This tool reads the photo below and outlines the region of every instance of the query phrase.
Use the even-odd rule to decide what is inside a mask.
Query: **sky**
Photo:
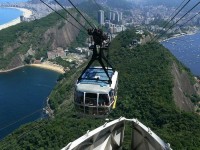
[[[29,0],[0,0],[0,3],[7,2],[24,2]]]

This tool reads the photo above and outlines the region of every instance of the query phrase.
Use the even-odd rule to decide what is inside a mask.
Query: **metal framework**
[[[93,54],[91,59],[86,67],[83,71],[79,78],[78,79],[78,83],[81,80],[83,75],[86,71],[94,62],[94,61],[98,61],[101,66],[105,72],[108,78],[108,81],[110,85],[112,82],[111,78],[108,73],[108,67],[109,67],[114,71],[113,67],[112,66],[109,62],[105,55],[105,50],[107,50],[108,52],[109,48],[110,40],[109,40],[107,35],[103,34],[103,31],[100,29],[89,29],[88,32],[89,35],[92,36],[92,37],[94,41],[94,45],[92,45],[88,48],[93,51]],[[105,66],[107,65],[107,67]],[[105,64],[106,62],[106,65]]]
[[[130,140],[131,141],[130,145],[130,149],[135,150],[172,150],[169,143],[166,143],[161,139],[152,131],[151,130],[136,119],[127,119],[123,117],[120,117],[120,118],[105,124],[97,128],[90,132],[89,131],[84,135],[76,140],[68,144],[66,147],[62,148],[62,150],[121,150],[123,146],[124,139],[125,124],[127,122],[131,123],[132,131],[132,136]]]

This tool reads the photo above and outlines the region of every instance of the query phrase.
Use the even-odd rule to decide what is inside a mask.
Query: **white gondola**
[[[77,110],[82,113],[92,115],[97,115],[99,116],[109,114],[109,113],[113,107],[114,109],[116,105],[117,96],[118,74],[109,62],[108,59],[108,55],[109,45],[110,41],[107,35],[103,34],[103,31],[100,29],[90,29],[92,30],[88,30],[88,34],[91,35],[95,43],[88,48],[93,51],[92,57],[88,64],[78,79],[75,88],[74,102],[76,109]],[[94,61],[95,61],[99,62],[100,66],[100,67],[94,66],[96,67],[92,67],[92,65]],[[107,53],[107,57],[106,58],[105,53]]]
[[[105,72],[102,67],[89,67],[82,76],[82,79],[76,83],[75,90],[75,97],[74,102],[77,110],[84,113],[84,114],[97,115],[105,115],[109,113],[113,108],[115,108],[117,98],[118,72],[113,70],[112,68],[106,68],[106,69],[112,81],[111,85],[108,81],[108,78]]]

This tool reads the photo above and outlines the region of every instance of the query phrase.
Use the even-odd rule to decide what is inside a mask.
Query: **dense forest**
[[[148,126],[166,142],[169,142],[174,150],[189,149],[198,150],[200,146],[200,127],[200,117],[194,113],[186,112],[182,111],[176,107],[172,96],[173,78],[171,71],[172,64],[175,60],[168,50],[158,43],[150,43],[132,48],[128,46],[136,35],[134,29],[121,32],[112,42],[110,48],[110,60],[119,73],[119,86],[117,106],[107,118],[114,119],[123,116],[129,118],[138,118],[143,123]],[[75,68],[65,74],[51,93],[50,97],[50,104],[54,112],[54,117],[52,118],[45,119],[24,125],[8,136],[0,142],[0,149],[7,150],[7,149],[24,150],[31,149],[43,150],[60,149],[70,142],[86,133],[87,130],[91,130],[101,125],[105,122],[104,118],[100,119],[90,116],[83,116],[76,111],[73,104],[74,84],[86,64],[85,64],[77,68]],[[130,140],[129,140],[131,128],[126,128],[125,141],[124,149],[129,149]],[[185,69],[180,66],[180,71]]]

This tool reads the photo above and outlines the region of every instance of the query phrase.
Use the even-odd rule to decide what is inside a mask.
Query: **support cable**
[[[94,4],[95,3],[99,9],[100,11],[101,9],[100,5],[95,1],[97,0],[93,0]]]
[[[87,35],[87,34],[78,27],[68,20],[66,17],[62,16],[59,12],[55,10],[50,6],[42,0],[40,0],[40,1],[53,11],[57,14],[62,18],[68,22],[77,29],[81,32]]]
[[[164,32],[163,34],[156,38],[156,40],[163,36],[166,32],[167,34],[167,32],[168,31],[182,19],[196,7],[200,4],[200,1],[196,4],[189,10],[180,18],[173,24],[169,27],[167,31]]]
[[[85,20],[90,26],[91,28],[95,28],[95,27],[91,25],[91,24],[85,17],[78,9],[71,1],[72,0],[68,0],[71,4],[79,13]]]
[[[46,123],[41,123],[40,125],[36,125],[31,128],[28,132],[24,131],[25,132],[21,134],[16,137],[17,144],[22,138],[24,138],[25,137],[34,130],[38,129],[44,125]],[[13,145],[11,144],[5,144],[7,143],[3,144],[2,148],[3,146],[3,150],[7,150],[9,147],[11,150],[11,145],[13,148]]]
[[[188,0],[184,5],[185,6],[182,6],[180,10],[167,22],[163,28],[164,28],[177,16],[183,8],[185,8],[186,5],[188,5],[188,3],[192,0]]]
[[[9,124],[1,128],[0,127],[0,131],[1,131],[19,122],[27,118],[28,118],[33,115],[43,110],[44,109],[39,109],[35,111],[30,114],[27,115]]]
[[[182,5],[186,0],[183,0],[179,6],[174,10],[176,11],[173,11],[169,18],[168,17],[168,21],[173,15]]]
[[[193,19],[198,15],[200,14],[200,12],[198,12],[198,13],[194,15],[194,16],[189,19],[184,23],[181,25],[180,24],[180,28],[187,24],[187,23]]]
[[[163,28],[167,27],[168,24],[183,10],[183,8],[185,8],[191,0],[188,0],[181,8],[168,22],[163,26]],[[153,41],[159,37],[155,36],[154,37],[151,41]],[[184,1],[183,1],[180,6],[181,6]],[[162,32],[165,33],[165,32],[166,31]]]
[[[65,8],[56,0],[54,0],[57,4],[65,10],[76,22],[80,24],[78,25],[81,25],[87,32],[87,28],[80,23],[69,11]]]

